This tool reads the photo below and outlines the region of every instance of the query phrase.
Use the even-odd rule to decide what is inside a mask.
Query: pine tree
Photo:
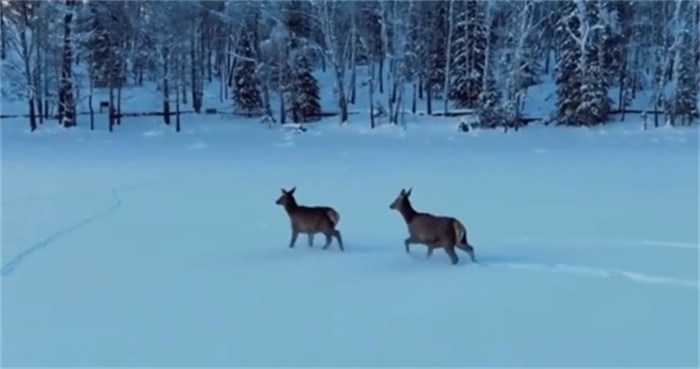
[[[621,82],[620,76],[624,73],[627,56],[627,47],[632,31],[631,32],[632,9],[630,0],[619,0],[611,1],[607,0],[602,3],[601,9],[606,19],[605,27],[603,31],[602,44],[601,50],[603,54],[603,68],[610,85]]]
[[[605,68],[602,48],[606,36],[604,28],[593,28],[602,23],[600,17],[600,1],[585,2],[586,11],[584,19],[589,33],[585,46],[583,59],[580,68],[582,85],[581,86],[581,94],[582,102],[579,106],[577,115],[585,125],[595,125],[607,122],[610,114],[612,101],[608,95],[610,73]]]
[[[446,64],[445,54],[446,55],[445,47],[447,42],[447,34],[446,30],[448,5],[446,1],[422,2],[426,23],[423,36],[426,39],[424,47],[425,54],[424,67],[424,84],[426,89],[430,91],[432,99],[442,92],[444,80],[444,72]]]
[[[598,63],[591,63],[586,70],[582,78],[581,91],[581,103],[578,107],[577,116],[581,124],[588,125],[595,125],[607,122],[611,109],[610,107],[612,102],[608,96],[605,84],[604,72],[602,66]]]
[[[559,38],[558,44],[560,57],[556,70],[555,85],[556,83],[557,99],[555,116],[557,124],[570,125],[578,125],[582,124],[580,119],[577,115],[578,109],[582,102],[581,85],[579,63],[581,56],[581,51],[576,41],[575,37],[580,37],[579,31],[580,21],[577,16],[570,16],[576,11],[574,2],[567,1],[557,4],[560,15],[560,20],[557,26],[557,31]]]
[[[59,87],[58,101],[59,105],[58,109],[61,122],[65,127],[72,127],[77,125],[75,106],[75,97],[73,87],[74,83],[73,78],[73,47],[71,43],[73,28],[75,22],[74,11],[76,4],[75,0],[66,0],[65,5],[63,40],[63,45],[61,65],[61,73]]]
[[[557,29],[560,37],[560,60],[557,69],[556,83],[558,95],[556,117],[559,124],[580,126],[601,124],[607,121],[610,113],[612,100],[608,96],[609,81],[606,74],[603,63],[603,53],[601,49],[604,33],[600,16],[600,1],[577,3],[568,1],[559,4],[561,19]]]
[[[290,43],[290,48],[293,50],[299,47],[304,39],[308,39],[312,36],[312,32],[309,20],[308,19],[308,14],[312,12],[305,1],[295,0],[289,0],[285,6],[285,22],[291,36]]]
[[[455,107],[460,108],[468,108],[475,107],[480,95],[484,77],[486,45],[489,37],[488,29],[485,24],[484,3],[474,0],[470,0],[465,2],[465,11],[458,14],[454,45],[452,71],[452,89],[451,98],[455,100]]]
[[[502,111],[501,102],[502,96],[499,90],[490,68],[487,68],[486,73],[485,80],[483,84],[483,89],[479,96],[477,114],[482,126],[490,128],[495,128],[504,125],[504,112]]]
[[[303,55],[296,56],[295,66],[293,74],[293,84],[291,93],[288,95],[291,97],[290,108],[292,112],[292,118],[295,123],[302,122],[308,122],[320,119],[321,112],[319,86],[317,81],[312,72],[308,62]]]
[[[676,81],[675,92],[670,101],[670,113],[675,117],[681,117],[684,121],[689,122],[691,118],[698,118],[698,86],[696,80],[698,74],[697,65],[693,63],[694,59],[693,54],[698,45],[693,45],[692,38],[690,34],[690,29],[682,31],[678,56],[675,58],[674,69],[674,74]]]
[[[110,85],[110,79],[112,85],[119,85],[123,77],[121,65],[123,61],[116,51],[118,47],[114,32],[118,22],[115,16],[106,8],[104,3],[90,3],[91,18],[90,31],[84,45],[87,52],[87,58],[90,65],[91,78],[95,87],[100,88],[106,87]]]
[[[252,59],[254,55],[251,44],[251,38],[248,32],[244,32],[241,41],[239,49],[240,58],[238,59],[234,73],[233,99],[235,104],[238,109],[245,111],[249,113],[257,111],[261,109],[263,105],[261,94],[258,88],[258,83],[256,71],[256,63]]]

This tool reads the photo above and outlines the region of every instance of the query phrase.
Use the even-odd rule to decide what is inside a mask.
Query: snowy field
[[[456,133],[455,125],[409,120],[407,129],[384,127],[371,131],[361,117],[353,116],[351,124],[340,128],[335,117],[300,134],[245,121],[235,124],[219,118],[186,116],[179,135],[157,118],[130,118],[111,135],[104,128],[90,133],[83,124],[67,133],[51,124],[30,135],[25,119],[2,121],[2,366],[664,366],[698,367],[698,127],[641,131],[639,123],[588,129],[530,127],[513,135],[496,132]],[[412,203],[418,210],[458,217],[467,227],[479,263],[473,265],[463,253],[455,267],[440,249],[427,261],[424,246],[415,246],[411,255],[404,253],[403,240],[408,235],[402,218],[388,207],[401,188],[413,187]],[[287,214],[274,203],[282,188],[295,187],[300,204],[332,205],[340,212],[345,254],[334,245],[322,252],[319,236],[312,250],[301,236],[295,249],[288,249],[290,230]]]

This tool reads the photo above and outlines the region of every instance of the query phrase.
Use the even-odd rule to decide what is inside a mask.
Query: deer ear
[[[288,193],[282,188],[281,187],[281,192],[284,194]]]
[[[409,188],[409,189],[405,194],[406,197],[410,196],[411,192],[412,192],[412,188]]]
[[[296,189],[296,186],[294,186],[289,192],[288,190],[288,194],[290,194],[290,195],[294,193]]]

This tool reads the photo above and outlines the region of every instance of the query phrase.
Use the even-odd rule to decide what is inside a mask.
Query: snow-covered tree
[[[556,69],[556,78],[555,78],[557,97],[556,110],[555,114],[558,124],[571,125],[581,125],[582,121],[578,115],[578,108],[582,103],[583,98],[581,92],[581,67],[580,62],[582,55],[581,49],[576,42],[581,37],[580,32],[580,25],[581,21],[575,14],[576,8],[574,2],[563,2],[559,4],[558,11],[560,15],[558,25],[557,23],[559,60]]]
[[[612,102],[608,95],[610,74],[605,68],[602,49],[605,41],[605,24],[601,16],[602,0],[577,2],[577,9],[583,20],[581,28],[582,37],[578,41],[583,53],[580,66],[582,86],[581,87],[582,103],[579,107],[579,117],[587,125],[594,125],[608,122]]]
[[[669,100],[669,106],[667,110],[673,121],[679,117],[681,120],[681,124],[688,123],[694,118],[698,118],[698,100],[699,96],[698,75],[699,71],[697,62],[694,54],[699,46],[694,38],[693,33],[697,33],[697,28],[692,28],[690,17],[692,17],[692,13],[686,13],[681,16],[685,19],[676,26],[679,28],[677,32],[678,44],[675,55],[673,68],[674,84],[674,90]]]
[[[491,72],[489,67],[486,71],[485,81],[479,97],[479,103],[476,111],[482,126],[490,128],[495,128],[507,124],[504,120],[504,113],[502,109],[502,95],[499,90],[492,72]]]
[[[257,112],[263,107],[263,103],[259,88],[259,82],[257,78],[256,67],[256,63],[252,60],[254,55],[250,32],[244,32],[239,48],[240,59],[237,64],[234,75],[233,99],[237,108],[248,113]]]
[[[433,1],[419,2],[418,7],[420,8],[423,26],[422,27],[421,37],[422,49],[420,54],[422,57],[422,73],[423,89],[426,96],[426,102],[427,114],[433,114],[433,100],[440,97],[444,93],[445,78],[445,74],[447,66],[447,59],[448,31],[449,1],[441,0],[443,1]]]
[[[507,15],[517,19],[517,23],[510,27],[506,26],[506,57],[509,61],[505,67],[507,71],[506,82],[506,102],[513,109],[512,113],[519,119],[521,107],[524,103],[526,93],[528,88],[540,82],[541,64],[539,59],[541,54],[541,35],[542,29],[537,27],[534,21],[535,17],[535,4],[532,0],[515,2],[513,11]]]
[[[7,45],[7,61],[3,63],[2,77],[10,91],[3,90],[3,94],[11,93],[15,96],[26,101],[28,106],[28,115],[31,132],[38,128],[37,116],[41,114],[41,104],[37,104],[38,97],[37,92],[39,88],[37,77],[41,72],[41,66],[36,63],[39,34],[38,30],[44,21],[38,15],[40,10],[45,4],[26,1],[17,1],[3,5],[4,26]]]
[[[560,8],[562,19],[559,29],[562,38],[560,44],[560,60],[556,79],[558,96],[557,109],[557,119],[559,124],[570,125],[584,125],[588,126],[604,123],[608,120],[611,109],[611,101],[607,94],[609,86],[603,63],[601,48],[603,39],[604,23],[600,16],[601,1],[588,1],[578,0],[573,2],[562,2]]]
[[[90,20],[86,22],[89,28],[85,31],[90,35],[83,46],[86,51],[88,62],[90,66],[91,76],[94,86],[98,88],[121,85],[124,81],[124,59],[121,53],[120,36],[123,32],[122,23],[125,15],[121,13],[119,7],[107,2],[91,2],[88,4],[90,11]]]
[[[63,37],[61,71],[61,75],[58,96],[58,110],[61,123],[65,127],[72,127],[77,125],[75,90],[74,92],[73,68],[74,56],[73,31],[76,18],[75,8],[76,4],[76,0],[65,0],[63,11]]]
[[[510,0],[495,2],[472,0],[342,2],[337,0],[301,0],[250,2],[109,2],[64,0],[45,2],[18,0],[0,2],[0,44],[2,60],[3,96],[25,101],[32,130],[52,116],[71,126],[84,105],[79,92],[89,87],[78,79],[88,73],[93,96],[108,95],[110,126],[120,124],[121,89],[131,84],[147,90],[152,82],[163,99],[163,120],[169,124],[172,104],[187,104],[197,113],[208,105],[208,81],[219,86],[219,102],[232,98],[238,108],[249,113],[264,111],[267,117],[299,120],[296,91],[328,70],[334,79],[333,92],[312,99],[311,112],[322,99],[336,99],[340,122],[348,122],[348,108],[366,91],[372,111],[378,103],[384,107],[391,122],[398,122],[404,106],[402,101],[406,86],[412,91],[412,112],[423,98],[429,114],[435,111],[437,100],[446,113],[449,106],[478,109],[483,116],[501,110],[504,122],[517,122],[527,118],[546,118],[547,113],[529,109],[526,95],[552,71],[557,89],[546,97],[557,100],[553,117],[563,125],[593,125],[610,121],[613,101],[623,120],[632,102],[653,114],[655,121],[685,122],[697,115],[698,78],[700,5],[684,0],[642,2],[629,0],[572,0],[568,1]],[[648,91],[649,103],[639,105],[640,91]],[[295,69],[300,55],[308,67]],[[280,106],[271,106],[271,94]]]
[[[346,4],[331,0],[311,0],[314,18],[318,19],[319,31],[321,33],[323,41],[322,47],[325,54],[325,60],[331,64],[335,81],[335,95],[339,110],[339,118],[341,124],[348,122],[348,102],[346,94],[346,61],[344,57],[348,48],[348,44],[345,37],[348,30],[342,28],[341,17],[343,17]]]
[[[485,11],[486,3],[474,0],[466,0],[464,6],[464,11],[458,14],[454,35],[455,39],[453,45],[455,51],[451,53],[454,59],[452,64],[453,80],[451,85],[452,91],[451,97],[455,100],[456,108],[471,108],[476,107],[483,85],[486,54],[486,47],[489,30],[485,21]]]
[[[319,90],[318,82],[313,75],[309,64],[304,55],[298,54],[294,65],[293,74],[293,81],[292,88],[289,95],[292,99],[290,109],[292,112],[292,118],[294,122],[308,122],[320,119],[321,113]]]

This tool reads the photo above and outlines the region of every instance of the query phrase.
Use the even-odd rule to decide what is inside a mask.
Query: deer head
[[[399,210],[403,207],[405,203],[407,203],[412,190],[412,188],[411,188],[407,191],[403,188],[397,197],[390,205],[390,209],[393,210]]]
[[[293,187],[292,189],[288,191],[282,188],[281,190],[282,194],[276,201],[275,204],[279,205],[286,206],[295,202],[293,195],[295,191],[296,187]]]

